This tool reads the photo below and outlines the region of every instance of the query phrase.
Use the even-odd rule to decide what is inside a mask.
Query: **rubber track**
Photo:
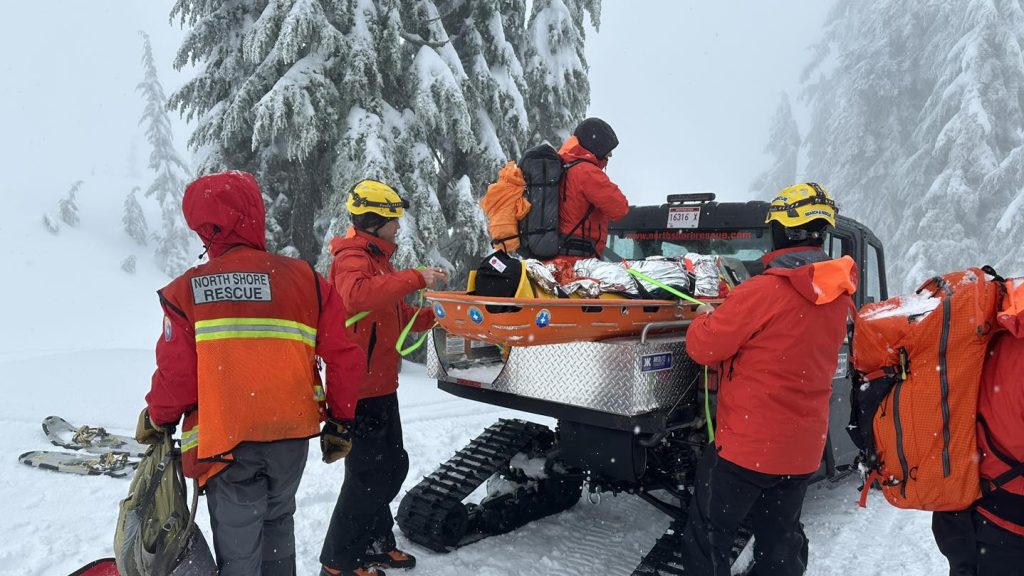
[[[631,576],[676,576],[685,574],[682,566],[683,556],[683,533],[686,522],[677,520],[672,522],[664,534],[656,542],[654,546],[633,572]],[[734,563],[750,539],[752,534],[745,522],[741,527],[734,542],[730,555],[730,562]]]
[[[464,508],[462,501],[495,473],[506,469],[513,456],[529,447],[535,438],[549,430],[546,426],[520,420],[501,419],[487,429],[410,490],[401,501],[396,520],[403,533],[411,540],[439,552],[445,552],[464,543],[462,539],[458,542],[445,541],[446,537],[442,533],[443,526],[450,513],[460,514],[458,507]]]

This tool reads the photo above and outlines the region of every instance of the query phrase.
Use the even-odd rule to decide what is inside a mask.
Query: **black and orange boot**
[[[416,564],[416,560],[414,556],[396,548],[391,549],[378,554],[375,553],[367,555],[364,565],[369,567],[391,569],[404,569],[413,568]]]
[[[346,570],[341,569],[337,569],[323,565],[320,572],[320,576],[386,576],[385,571],[372,567],[358,567]]]

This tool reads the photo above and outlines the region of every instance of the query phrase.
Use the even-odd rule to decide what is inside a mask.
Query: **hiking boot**
[[[326,566],[322,566],[319,576],[386,576],[385,572],[376,568],[368,567],[357,567],[352,569],[346,570],[337,569]]]
[[[378,554],[368,554],[363,565],[376,568],[397,569],[405,569],[414,567],[416,563],[416,559],[412,555],[400,550],[395,547],[385,552]]]

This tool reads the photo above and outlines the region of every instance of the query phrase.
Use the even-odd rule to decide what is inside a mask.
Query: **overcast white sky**
[[[93,193],[107,193],[90,186],[115,176],[126,176],[134,169],[144,173],[150,149],[138,124],[144,105],[134,86],[142,79],[142,40],[137,31],[144,30],[150,34],[165,90],[169,93],[184,81],[170,65],[182,33],[167,22],[171,3],[151,0],[36,0],[5,3],[0,30],[0,162],[4,168],[2,193],[36,193],[59,198],[75,180],[85,180],[80,198]],[[183,126],[175,133],[183,152],[186,135]],[[129,189],[108,192],[126,196]],[[132,157],[133,144],[138,152]]]
[[[770,119],[782,90],[787,90],[796,104],[798,74],[809,56],[805,48],[817,40],[828,3],[821,0],[762,1],[650,0],[646,1],[604,0],[601,30],[588,36],[592,97],[591,113],[612,123],[622,141],[608,170],[634,203],[653,203],[676,191],[712,190],[727,198],[745,199],[750,181],[770,160],[762,154]],[[142,77],[140,28],[150,33],[165,89],[169,93],[185,81],[170,64],[183,32],[167,21],[171,2],[128,0],[36,0],[8,3],[0,30],[0,154],[4,168],[3,193],[36,193],[59,198],[76,179],[87,181],[82,194],[90,193],[89,181],[106,175],[127,176],[134,170],[144,171],[149,149],[137,124],[143,105],[134,87]],[[186,132],[180,123],[176,135],[183,152]]]
[[[607,171],[634,203],[658,203],[669,193],[708,190],[716,192],[720,199],[749,199],[749,184],[771,161],[763,154],[771,118],[785,89],[794,107],[798,106],[799,74],[811,56],[807,48],[821,39],[820,29],[831,3],[823,0],[766,1],[762,0],[672,0],[650,1],[604,0],[600,31],[588,37],[588,57],[591,73],[591,115],[601,116],[615,128],[620,142]]]

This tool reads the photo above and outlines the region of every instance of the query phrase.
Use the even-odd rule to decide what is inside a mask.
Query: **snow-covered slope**
[[[53,236],[42,227],[41,214],[52,208],[63,191],[50,195],[0,189],[8,213],[0,221],[0,243],[5,247],[4,272],[0,290],[5,328],[0,334],[0,382],[4,388],[0,411],[0,500],[4,519],[0,526],[0,574],[24,576],[63,575],[96,558],[110,556],[117,502],[127,494],[127,480],[57,474],[20,465],[16,457],[24,451],[50,448],[39,425],[46,415],[58,414],[74,422],[103,426],[115,432],[131,433],[154,366],[152,346],[159,334],[161,318],[154,291],[169,281],[153,265],[149,249],[137,248],[120,229],[120,207],[129,184],[113,181],[104,186],[87,184],[80,195],[81,225]],[[621,495],[592,505],[585,500],[567,512],[441,557],[398,538],[420,559],[417,575],[473,574],[479,576],[519,574],[627,575],[668,524],[668,519],[637,498]],[[857,509],[855,482],[847,482],[833,488],[811,488],[804,516],[811,542],[811,575],[857,576],[878,575],[924,576],[944,573],[944,565],[930,537],[929,515],[894,510],[876,493],[867,510]],[[405,364],[400,388],[406,443],[412,465],[405,490],[499,417],[518,416],[513,412],[462,400],[438,391],[419,366]],[[315,574],[320,547],[343,475],[342,464],[324,465],[314,443],[299,493],[296,523],[300,574]],[[133,253],[139,256],[138,272],[131,276],[119,269],[120,260]],[[208,516],[202,503],[198,521],[208,533]]]

